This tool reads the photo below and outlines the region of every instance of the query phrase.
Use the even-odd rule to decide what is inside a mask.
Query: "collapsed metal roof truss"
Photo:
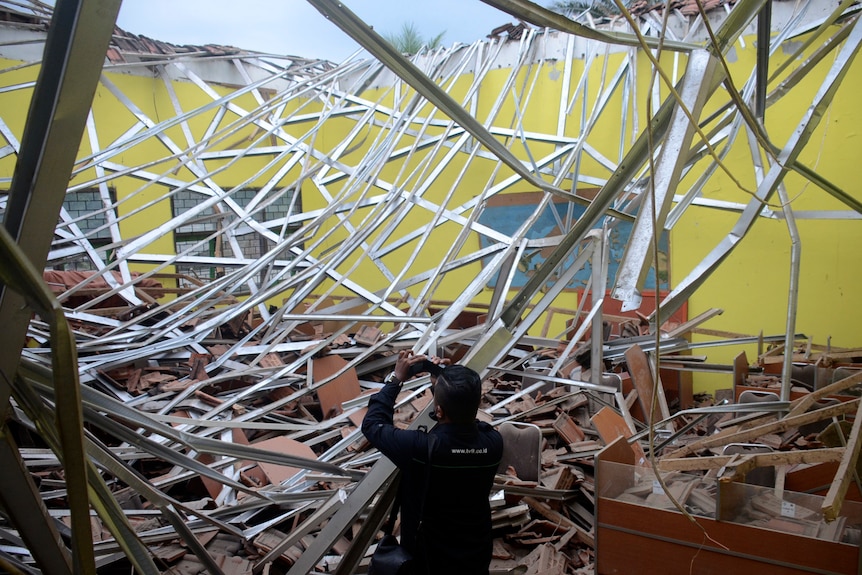
[[[184,470],[162,485],[149,485],[127,472],[113,451],[86,437],[87,452],[102,467],[148,494],[187,542],[201,521],[162,493],[168,483],[197,472],[222,482],[221,509],[205,522],[249,536],[263,529],[256,512],[278,502],[286,506],[280,520],[310,505],[318,509],[288,541],[327,524],[291,572],[309,571],[389,481],[394,467],[382,460],[346,493],[307,493],[305,476],[237,503],[242,488],[231,465],[240,458],[277,461],[357,480],[365,460],[344,463],[344,450],[359,437],[356,429],[312,462],[231,443],[230,427],[259,425],[303,438],[333,431],[361,401],[326,423],[286,421],[272,412],[333,380],[314,380],[306,369],[313,357],[361,322],[395,326],[377,345],[345,355],[348,367],[361,371],[384,366],[375,354],[399,346],[435,354],[457,340],[472,345],[465,361],[485,374],[518,366],[510,354],[553,309],[576,272],[590,266],[591,309],[580,310],[601,334],[601,307],[607,283],[607,230],[623,220],[635,223],[614,293],[637,308],[657,231],[672,228],[690,206],[739,212],[738,222],[726,239],[675,285],[660,313],[676,310],[741,241],[759,218],[785,218],[792,232],[796,215],[783,198],[781,215],[764,206],[793,169],[847,205],[846,217],[859,217],[860,201],[797,161],[862,44],[858,19],[841,4],[811,36],[831,39],[766,96],[774,105],[834,50],[823,88],[787,143],[772,143],[749,111],[758,78],[753,73],[738,92],[725,76],[724,55],[763,7],[764,1],[737,3],[708,43],[699,40],[705,20],[696,18],[685,37],[671,38],[663,47],[677,52],[670,71],[653,62],[662,79],[650,85],[656,113],[645,118],[638,104],[638,61],[658,39],[591,29],[524,1],[487,2],[525,20],[574,33],[562,37],[530,27],[518,41],[491,39],[405,59],[339,2],[308,0],[378,59],[354,57],[339,65],[244,53],[206,58],[234,80],[230,90],[206,77],[189,54],[104,65],[99,83],[101,100],[113,99],[109,118],[100,106],[75,111],[89,144],[67,168],[72,182],[66,197],[93,190],[100,205],[85,213],[59,209],[38,215],[33,190],[12,178],[0,182],[11,193],[0,198],[6,229],[37,217],[27,236],[46,241],[59,211],[50,251],[30,250],[20,235],[12,237],[36,268],[78,264],[97,272],[57,296],[72,323],[85,420],[107,426],[143,453],[156,453]],[[105,371],[135,362],[186,360],[216,340],[219,328],[252,312],[262,319],[206,366],[211,379],[192,385],[149,414],[136,409],[142,401],[106,383]],[[52,321],[45,317],[21,321],[21,298],[6,287],[0,303],[10,342],[24,341],[24,330],[44,347],[5,346],[0,352],[5,398],[15,372],[46,396],[52,393],[35,382],[50,380]],[[739,136],[749,141],[758,185],[749,204],[716,203],[701,197],[702,187]],[[539,191],[535,207],[512,233],[504,233],[480,218],[490,201],[507,191]],[[194,419],[171,418],[169,412],[206,383],[240,376],[255,380]],[[0,111],[0,156],[24,166],[37,122],[32,116],[20,141],[10,115],[22,110]],[[147,279],[171,277],[176,268],[187,272],[166,314],[142,288]],[[534,98],[545,65],[560,60],[564,88],[553,106]],[[116,73],[152,72],[152,90],[164,89],[158,104],[141,100],[153,96],[125,90]],[[453,330],[457,318],[491,287],[486,323],[473,329]],[[313,341],[291,342],[288,334],[303,323],[337,319],[343,327]],[[618,152],[612,157],[599,145],[598,120],[608,115],[621,117]],[[131,238],[122,234],[128,223],[159,210],[166,203],[186,206]],[[540,216],[559,200],[569,204],[562,212],[551,209],[559,235],[537,239],[529,235]],[[517,264],[539,249],[549,253],[522,287],[512,287]],[[104,316],[97,305],[117,295],[139,311],[120,320]],[[282,399],[245,412],[232,410],[279,385],[292,387]],[[40,567],[59,573],[73,569],[63,554],[33,550]],[[791,35],[813,1],[804,3],[767,50],[774,53]],[[4,82],[1,94],[40,93],[46,80]],[[553,108],[550,132],[527,130],[538,106]],[[73,34],[104,32],[113,22],[80,21],[70,26]],[[716,115],[702,119],[704,102],[719,92],[728,102]],[[269,352],[296,352],[290,363],[270,368],[262,362]],[[696,163],[703,176],[677,196],[677,184]],[[164,238],[188,229],[188,241],[174,251],[163,250]],[[68,304],[101,278],[108,286],[81,304]],[[108,422],[105,412],[141,429],[137,437]],[[616,65],[608,59],[611,43],[626,45]],[[194,461],[194,454],[207,452],[217,457],[209,467]],[[360,277],[356,269],[370,261],[378,277]],[[498,95],[485,107],[479,96],[491,88]],[[141,572],[157,572],[152,562],[139,557]],[[95,548],[97,557],[117,550],[111,543]],[[194,278],[194,271],[218,270],[216,277]],[[583,186],[598,189],[591,199],[576,193]],[[441,307],[439,291],[459,294]],[[502,84],[497,68],[501,59],[509,63]],[[539,339],[550,342],[563,335],[544,332]],[[131,271],[141,263],[152,267],[138,276]],[[66,185],[50,196],[58,206]],[[601,357],[601,341],[593,341],[594,358]],[[576,46],[585,48],[583,60],[573,58]],[[590,86],[600,64],[600,87]],[[583,171],[585,161],[606,171]],[[57,168],[40,166],[33,178]],[[102,58],[81,67],[97,70]],[[684,70],[678,52],[689,53]],[[243,182],[227,177],[240,170]]]

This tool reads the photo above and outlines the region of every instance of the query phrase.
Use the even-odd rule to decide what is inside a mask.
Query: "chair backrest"
[[[779,395],[773,392],[749,390],[744,390],[739,396],[737,403],[740,404],[747,404],[769,402],[776,402],[780,401]],[[752,414],[752,412],[735,412],[735,418],[745,414]]]
[[[504,474],[509,466],[514,469],[519,479],[526,481],[538,481],[540,476],[541,462],[541,452],[542,436],[540,428],[534,424],[518,422],[503,422],[498,428],[504,443],[502,460],[498,468],[498,473]]]
[[[745,390],[740,394],[738,403],[756,403],[763,402],[780,401],[779,395],[774,392],[770,392],[750,390]]]

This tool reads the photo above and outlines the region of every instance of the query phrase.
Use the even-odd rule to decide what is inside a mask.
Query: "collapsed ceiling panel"
[[[704,285],[759,221],[783,221],[793,235],[797,214],[784,183],[791,175],[825,192],[839,218],[856,219],[862,204],[829,174],[802,163],[852,66],[862,39],[853,7],[843,4],[829,12],[822,2],[773,7],[775,34],[757,52],[799,62],[769,83],[766,106],[793,111],[794,132],[772,135],[752,110],[761,79],[746,62],[732,67],[764,2],[728,6],[726,18],[628,12],[601,24],[558,17],[529,2],[487,2],[526,22],[559,30],[523,26],[517,33],[404,58],[339,2],[309,1],[374,56],[357,56],[339,64],[214,47],[180,50],[118,31],[107,52],[91,111],[80,110],[83,135],[68,182],[47,256],[26,252],[54,291],[72,331],[85,419],[143,453],[156,453],[175,467],[169,476],[149,485],[110,461],[116,452],[87,439],[100,455],[99,464],[155,502],[171,523],[198,528],[193,512],[164,496],[164,490],[196,473],[215,482],[210,495],[220,507],[207,524],[250,538],[277,520],[258,517],[289,501],[278,522],[315,508],[308,530],[325,529],[292,569],[303,573],[317,564],[388,482],[393,470],[373,455],[347,456],[362,438],[356,426],[364,402],[359,390],[373,389],[397,349],[453,356],[488,376],[500,376],[538,360],[543,349],[562,349],[546,376],[556,378],[581,343],[591,348],[593,366],[626,351],[601,340],[606,290],[636,309],[647,291],[669,291],[643,345],[682,351],[690,342],[657,329]],[[24,122],[39,65],[50,10],[41,3],[0,3],[13,23],[4,27],[0,136],[0,204],[6,226],[37,213],[28,189],[16,190],[13,173],[29,155],[22,145],[35,121]],[[23,379],[46,395],[58,319],[39,314],[3,353],[12,374],[20,356]],[[661,237],[711,213],[732,217],[730,227],[668,280]],[[270,490],[254,490],[239,481],[242,460],[288,464],[295,469]],[[304,447],[292,458],[250,445],[241,429],[284,433]],[[609,394],[618,408],[627,402],[595,369],[577,388]],[[778,338],[793,348],[797,293],[791,280],[785,333]],[[350,494],[314,491],[316,472],[354,487]],[[320,414],[302,413],[303,402],[326,390],[334,395]],[[715,193],[716,175],[732,183],[733,193]],[[308,458],[312,436],[327,447]],[[109,413],[124,425],[100,422],[99,413]],[[335,367],[321,363],[333,354],[343,360]],[[803,90],[806,106],[789,107]],[[789,382],[791,353],[786,356],[784,382]],[[76,31],[84,35],[97,24],[82,23]],[[199,552],[213,573],[222,570]],[[6,288],[3,302],[17,302]]]

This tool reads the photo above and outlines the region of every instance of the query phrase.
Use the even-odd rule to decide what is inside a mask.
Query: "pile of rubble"
[[[359,431],[369,395],[380,388],[400,349],[414,347],[421,332],[387,333],[366,323],[348,334],[336,332],[343,326],[326,321],[299,322],[279,344],[260,346],[251,335],[259,324],[251,314],[217,328],[218,339],[180,345],[147,357],[112,341],[129,309],[106,309],[104,314],[77,312],[70,315],[72,326],[85,345],[78,347],[87,436],[102,449],[99,468],[131,527],[164,573],[221,572],[231,574],[288,571],[380,458]],[[486,377],[481,416],[512,433],[527,433],[525,457],[518,452],[500,470],[492,497],[495,534],[494,569],[507,572],[592,573],[594,558],[593,518],[594,504],[593,457],[602,444],[589,420],[597,406],[615,403],[616,390],[569,378],[580,366],[569,361],[562,373],[551,373],[548,362],[558,359],[558,349],[537,346],[509,358]],[[25,463],[40,489],[43,501],[68,538],[69,517],[62,464],[38,438],[36,425],[19,409],[10,424]],[[97,566],[105,570],[129,568],[122,547],[96,515],[92,519]],[[351,547],[370,510],[381,505],[376,495],[360,510],[352,528],[333,540],[314,568],[332,571]],[[398,425],[409,426],[432,400],[427,377],[406,383],[396,416]],[[457,363],[471,347],[470,330],[454,331],[439,352]],[[32,335],[21,360],[36,374],[49,348]],[[9,525],[2,530],[22,567],[33,561]],[[145,309],[134,321],[147,321],[147,329],[157,333],[159,315]],[[361,554],[368,555],[375,542],[369,541]],[[360,571],[368,559],[358,558]]]
[[[415,348],[422,332],[385,332],[367,323],[347,334],[336,321],[299,322],[279,344],[259,345],[252,336],[256,320],[249,314],[216,330],[222,338],[160,354],[158,358],[138,359],[109,347],[115,324],[103,316],[102,326],[91,316],[75,321],[76,329],[104,345],[81,359],[88,377],[82,390],[87,432],[113,460],[111,466],[100,460],[101,471],[138,538],[146,544],[161,572],[183,574],[222,572],[229,575],[288,573],[315,544],[326,551],[312,561],[316,572],[363,572],[375,544],[386,488],[356,503],[350,499],[381,458],[359,431],[369,395],[380,388],[400,349]],[[491,495],[494,531],[493,573],[587,574],[596,572],[596,454],[612,441],[625,437],[640,468],[699,474],[695,476],[668,476],[667,490],[657,491],[650,474],[619,497],[641,505],[671,509],[682,505],[695,515],[715,515],[715,481],[743,475],[760,466],[810,461],[840,461],[846,450],[823,446],[820,438],[829,424],[803,436],[804,425],[857,412],[858,400],[838,401],[815,411],[808,411],[818,400],[855,387],[861,378],[856,374],[803,395],[793,404],[768,404],[696,406],[682,379],[655,380],[655,354],[646,351],[652,338],[628,320],[605,329],[604,370],[594,384],[589,366],[589,348],[573,348],[567,341],[542,340],[531,346],[522,345],[486,372],[480,416],[499,428],[506,438],[506,454]],[[62,465],[39,441],[32,423],[18,410],[10,427],[48,508],[57,521],[68,523]],[[396,424],[407,428],[420,418],[432,399],[427,378],[407,382],[397,403]],[[92,519],[97,563],[105,573],[129,568],[122,548],[96,516]],[[438,353],[456,362],[468,356],[472,342],[470,328],[448,334]],[[714,455],[720,447],[743,441],[773,445],[775,454]],[[324,529],[340,508],[358,505],[354,520],[333,538]],[[2,533],[17,561],[26,566],[32,559],[7,526]],[[771,385],[774,381],[746,363],[740,384]],[[670,367],[703,361],[695,356],[659,355]],[[38,363],[40,348],[34,338],[23,361]],[[673,351],[681,349],[677,330],[663,342]],[[767,520],[762,512],[751,520]]]

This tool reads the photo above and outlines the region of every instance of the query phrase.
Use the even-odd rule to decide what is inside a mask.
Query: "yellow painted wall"
[[[734,252],[688,301],[689,318],[713,307],[726,310],[704,327],[747,335],[784,333],[788,295],[790,244],[785,221],[760,219]],[[798,221],[802,241],[802,270],[796,331],[813,337],[816,343],[859,348],[857,330],[862,314],[856,304],[861,266],[862,227],[854,220]],[[857,61],[800,161],[830,178],[837,187],[858,196],[857,167],[862,159],[858,140],[862,117],[857,95],[862,91],[862,63]],[[522,125],[529,132],[556,133],[564,74],[564,62],[550,61],[519,70],[493,123],[506,128]],[[671,232],[670,284],[681,281],[729,233],[740,214],[691,207]],[[598,119],[588,143],[612,162],[621,160],[620,133],[635,124],[645,128],[651,64],[643,55],[638,59],[637,84],[625,103],[618,89]],[[460,173],[466,158],[458,155],[423,194],[428,199],[454,208],[512,173],[507,167],[494,173],[492,161],[474,159],[467,174]],[[122,201],[121,215],[136,213],[121,223],[124,236],[137,236],[170,217],[170,204],[165,200],[136,212],[164,195],[164,189],[130,177],[113,182]],[[820,71],[767,111],[766,126],[773,143],[780,148],[801,119],[832,59],[827,57]],[[109,72],[107,77],[149,117],[165,122],[177,115],[162,79]],[[609,54],[607,64],[600,55],[593,64],[584,94],[573,97],[564,135],[578,137],[582,112],[589,118],[598,94],[606,88],[601,76],[606,63],[608,80],[623,61],[622,54]],[[379,173],[384,180],[415,192],[449,150],[426,148],[406,161],[385,166]],[[93,103],[102,148],[128,131],[136,119],[101,85]],[[361,209],[344,219],[335,218],[306,244],[319,259],[345,247],[371,209]],[[262,185],[275,169],[266,170],[256,181],[246,181],[265,166],[268,157],[245,158],[231,167],[228,160],[207,160],[207,169],[227,168],[212,178],[222,187]],[[795,210],[847,210],[846,206],[793,173],[784,179]],[[384,289],[392,283],[359,249],[337,271],[350,274],[368,290]],[[476,117],[484,123],[513,71],[495,68],[482,82]],[[164,142],[146,139],[122,151],[115,161],[128,165],[138,165],[170,155]],[[315,137],[314,146],[326,154],[334,151],[354,126],[352,118],[330,118]],[[724,162],[746,189],[753,190],[755,183],[747,142],[738,139]],[[751,197],[719,169],[703,189],[706,198],[744,203]],[[234,123],[239,117],[229,112],[216,135],[224,148],[255,142],[261,131]],[[746,38],[745,49],[738,43],[729,54],[730,71],[738,87],[747,79],[755,63],[754,38]],[[475,264],[449,274],[434,291],[435,300],[454,300],[481,269]],[[414,241],[386,257],[387,266],[397,270],[415,256],[419,261],[404,271],[405,278],[428,268]],[[184,112],[210,104],[212,99],[189,81],[172,83]],[[366,157],[380,133],[368,129],[356,136],[343,160],[353,166]],[[330,184],[329,193],[355,199],[386,192],[346,178]],[[435,230],[430,245],[449,250],[462,228],[448,223]],[[172,160],[146,167],[151,172],[191,181],[192,173]],[[742,348],[753,358],[757,347],[708,348],[709,363],[729,363]],[[323,209],[329,203],[308,180],[303,185],[303,208],[307,211]],[[31,90],[0,93],[0,106],[6,109],[27,109]],[[728,375],[696,375],[696,392],[729,387]],[[32,66],[0,75],[4,86],[35,80],[38,69]],[[467,74],[449,83],[451,96],[469,106],[465,99],[474,77]],[[406,234],[427,222],[427,215],[412,211],[398,222],[398,233]],[[686,57],[665,52],[661,62],[671,77],[683,74]],[[394,90],[373,88],[360,96],[386,106],[396,105]],[[607,167],[585,155],[580,170],[586,175],[604,179],[611,174]],[[556,314],[550,322],[540,322],[532,332],[561,333],[567,316]],[[191,129],[197,139],[206,131],[215,113],[211,110],[192,119]],[[323,110],[316,100],[294,100],[287,109],[309,113]],[[312,120],[285,126],[285,130],[299,139],[316,128]],[[566,98],[571,101],[585,62],[576,60]],[[151,250],[171,254],[173,240],[168,234],[157,239]],[[15,134],[23,131],[24,115],[2,115]],[[181,149],[187,146],[182,130],[178,125],[165,132]],[[565,293],[554,306],[576,308],[575,293]],[[519,159],[529,158],[520,143],[502,139]],[[534,159],[551,152],[551,144],[530,144]],[[464,256],[480,247],[474,234],[457,253]],[[707,113],[727,101],[721,89],[707,105]],[[699,168],[685,178],[677,193],[684,193],[701,172]],[[249,93],[237,103],[248,111],[258,106]],[[11,174],[13,165],[9,158],[0,161],[0,174]],[[529,108],[518,117],[514,92]],[[474,299],[487,304],[492,292],[486,289]],[[402,135],[398,147],[410,146],[413,136]],[[283,179],[284,184],[298,177],[300,166]],[[430,126],[428,134],[443,134],[444,126]],[[81,155],[89,154],[90,142],[85,137]],[[623,155],[631,145],[629,134],[621,147]],[[771,201],[772,210],[780,210],[777,194]],[[409,290],[416,296],[424,286],[418,284]],[[15,62],[0,61],[0,68],[11,68]],[[510,192],[529,191],[521,183]],[[661,99],[667,98],[668,88],[661,86]],[[446,121],[444,114],[435,112],[434,119]],[[695,336],[694,341],[708,341],[710,337]],[[342,288],[333,295],[349,295]],[[422,114],[432,113],[426,104]]]
[[[760,218],[739,246],[701,288],[689,300],[690,317],[715,306],[726,311],[704,327],[747,335],[784,335],[789,299],[791,240],[785,220]],[[862,228],[857,220],[797,220],[801,244],[801,270],[795,332],[811,337],[815,344],[860,348],[859,326],[862,312],[857,304],[862,266]],[[838,187],[858,199],[859,181],[856,168],[862,159],[857,140],[862,121],[857,95],[862,88],[862,62],[857,59],[841,86],[837,96],[798,161],[830,179]],[[739,215],[691,208],[672,232],[672,276],[677,282],[731,231]],[[829,57],[816,73],[766,112],[766,128],[773,144],[781,149],[808,109],[833,58]],[[793,172],[784,179],[793,210],[849,210],[847,206]],[[744,203],[751,198],[724,173],[718,171],[706,185],[706,197]],[[756,60],[751,41],[747,50],[734,49],[733,76],[740,86]],[[750,361],[757,356],[757,344],[708,350],[709,362],[728,363],[743,350]],[[737,140],[725,163],[730,166],[751,166],[748,143]],[[696,392],[731,386],[727,376],[700,374],[696,379]],[[756,183],[751,167],[732,170],[750,192]],[[770,209],[782,212],[777,193],[770,200]],[[694,341],[714,341],[715,337],[695,336]]]

